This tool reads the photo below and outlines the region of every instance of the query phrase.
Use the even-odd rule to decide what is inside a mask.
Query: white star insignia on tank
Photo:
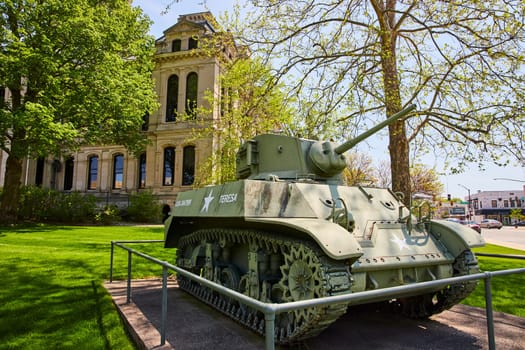
[[[201,210],[201,212],[208,212],[209,206],[212,201],[213,201],[214,197],[212,196],[213,190],[211,190],[207,197],[204,198],[204,204]]]
[[[408,248],[408,247],[407,243],[405,239],[401,239],[397,237],[395,237],[389,241],[396,243],[398,246],[399,250],[403,250],[404,248]]]

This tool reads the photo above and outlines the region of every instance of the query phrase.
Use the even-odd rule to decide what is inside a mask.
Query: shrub
[[[156,223],[160,222],[161,218],[161,206],[156,200],[152,193],[148,191],[144,191],[130,196],[129,201],[130,203],[127,210],[127,216],[130,221],[138,222],[151,223]]]
[[[47,189],[35,186],[26,186],[21,188],[21,193],[19,215],[19,219],[26,220],[44,222],[85,223],[94,221],[96,212],[96,198],[91,195],[84,195],[78,192],[62,193],[55,190]]]
[[[95,216],[95,221],[100,224],[107,225],[115,224],[116,223],[121,221],[120,213],[120,209],[115,205],[105,205]]]

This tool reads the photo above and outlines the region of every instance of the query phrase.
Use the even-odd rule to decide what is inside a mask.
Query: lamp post
[[[495,178],[492,180],[500,180],[511,181],[525,183],[525,181],[523,180],[514,179],[508,178]]]
[[[471,220],[472,216],[471,209],[471,194],[470,189],[465,186],[461,184],[458,184],[458,186],[462,187],[468,191],[468,220]]]

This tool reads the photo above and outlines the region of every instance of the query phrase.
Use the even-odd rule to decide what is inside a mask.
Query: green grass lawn
[[[491,283],[493,298],[493,306],[494,310],[512,314],[525,318],[525,304],[523,301],[525,298],[525,274],[517,274],[493,277]],[[525,260],[478,256],[479,265],[482,271],[491,271],[520,268],[525,268]],[[485,307],[485,291],[484,284],[481,280],[479,284],[473,293],[463,301],[463,304],[480,307]],[[512,255],[525,255],[525,251],[524,251],[488,244],[484,247],[474,249],[475,253],[507,254]]]
[[[34,226],[22,228],[0,228],[0,350],[9,349],[134,349],[109,295],[103,287],[103,282],[109,278],[110,244],[111,240],[140,240],[163,239],[163,229],[159,227],[145,227],[113,226],[107,227]],[[493,278],[492,284],[494,309],[524,317],[523,301],[525,296],[525,274]],[[162,275],[162,268],[139,257],[133,256],[133,278],[139,278]],[[524,260],[516,260],[478,257],[483,270],[495,270],[524,267]],[[164,249],[162,244],[133,244],[135,248],[166,261],[174,262],[174,249]],[[116,247],[114,263],[114,280],[125,279],[127,275],[127,252]],[[483,283],[481,282],[476,291],[465,300],[466,304],[481,307],[485,305]],[[525,252],[489,245],[475,251],[508,254],[525,254]]]
[[[110,247],[111,240],[163,239],[163,230],[159,227],[69,227],[36,226],[16,229],[0,229],[0,273],[1,277],[0,300],[0,349],[135,349],[134,344],[130,340],[109,295],[102,285],[109,275]],[[133,278],[162,275],[162,268],[136,256],[133,262]],[[127,274],[127,252],[121,249],[115,249],[115,264],[114,279],[125,279]],[[174,261],[174,251],[162,248],[162,244],[143,245],[140,249],[167,261]]]

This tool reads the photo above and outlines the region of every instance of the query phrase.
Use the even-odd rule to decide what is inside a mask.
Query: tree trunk
[[[6,224],[16,223],[18,216],[18,212],[20,197],[20,190],[22,171],[22,160],[13,155],[9,155],[6,164],[5,181],[0,204],[0,222]]]
[[[394,29],[396,27],[395,18],[395,9],[396,1],[388,1],[384,5],[376,2],[376,8],[378,12],[378,17],[383,31],[381,35],[381,62],[383,70],[383,86],[387,117],[391,116],[401,110],[402,106],[400,90],[400,84],[397,70],[396,47],[396,38],[397,34]],[[409,147],[404,120],[399,120],[389,126],[389,150],[391,166],[392,190],[395,192],[401,192],[404,196],[403,202],[408,206],[410,205],[410,186]]]
[[[403,193],[404,197],[403,201],[407,206],[410,205],[410,187],[409,146],[407,140],[403,121],[397,122],[389,127],[390,138],[389,143],[389,150],[391,165],[392,191]]]

